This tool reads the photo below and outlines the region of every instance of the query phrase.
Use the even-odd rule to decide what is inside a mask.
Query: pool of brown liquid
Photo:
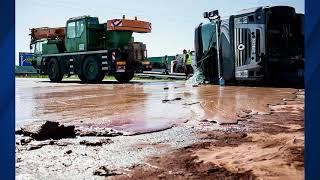
[[[281,103],[284,98],[289,99],[294,97],[295,89],[283,88],[270,88],[229,86],[223,87],[212,85],[205,85],[197,87],[187,86],[182,82],[135,82],[127,84],[106,83],[100,84],[80,84],[76,81],[72,82],[57,84],[46,82],[40,79],[31,80],[17,79],[16,96],[16,118],[17,126],[39,120],[42,121],[46,120],[55,121],[86,127],[105,127],[131,133],[142,133],[156,131],[169,128],[176,124],[184,122],[192,118],[211,120],[221,123],[234,123],[238,118],[239,113],[243,112],[252,113],[269,113],[268,105]]]

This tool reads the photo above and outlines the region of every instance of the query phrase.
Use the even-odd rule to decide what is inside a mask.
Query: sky
[[[58,27],[65,26],[65,22],[71,17],[86,15],[94,16],[99,18],[100,23],[104,23],[109,19],[121,18],[125,14],[127,19],[137,16],[139,20],[145,20],[152,23],[152,32],[147,34],[134,34],[135,41],[143,42],[147,45],[148,57],[157,56],[181,54],[183,49],[194,49],[194,29],[202,22],[208,22],[203,17],[203,12],[218,9],[221,16],[227,16],[243,9],[254,7],[262,6],[285,5],[295,7],[297,12],[304,13],[304,0],[156,0],[123,0],[119,1],[111,0],[54,0],[50,1],[36,0],[16,0],[16,64],[18,64],[18,52],[30,52],[29,48],[30,38],[29,34],[31,28],[40,27]]]

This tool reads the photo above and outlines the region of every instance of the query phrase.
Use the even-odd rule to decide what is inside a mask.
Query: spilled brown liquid
[[[169,83],[165,82],[145,83],[117,84],[111,84],[87,85],[74,83],[62,84],[56,84],[45,82],[40,82],[35,85],[24,83],[23,79],[17,81],[16,111],[17,126],[23,122],[31,122],[35,120],[45,120],[56,121],[86,127],[106,127],[132,133],[142,133],[160,130],[168,128],[191,119],[208,119],[216,121],[220,123],[231,123],[238,119],[237,115],[244,110],[249,110],[253,112],[268,113],[268,104],[277,104],[284,98],[293,98],[294,89],[274,88],[234,87],[230,86],[222,87],[212,85],[208,85],[197,87],[185,86],[183,82],[178,83],[174,82]]]
[[[274,88],[252,87],[228,86],[224,87],[208,85],[209,86],[203,86],[197,89],[196,96],[201,104],[194,108],[200,115],[202,119],[213,120],[219,123],[235,123],[241,114],[255,114],[259,113],[261,114],[270,113],[269,105],[273,105],[283,103],[282,99],[291,99],[295,97],[294,93],[297,90],[285,88]]]

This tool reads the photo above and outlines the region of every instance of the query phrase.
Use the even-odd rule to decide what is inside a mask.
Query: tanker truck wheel
[[[56,58],[52,58],[49,60],[48,67],[48,75],[51,82],[61,82],[61,81],[63,78],[63,73],[62,75],[61,70],[59,64],[59,63]]]
[[[102,72],[101,65],[94,57],[90,56],[86,58],[82,66],[82,71],[81,80],[88,83],[97,83],[102,81],[103,74]]]
[[[121,83],[126,83],[130,81],[134,76],[134,72],[125,72],[123,73],[116,73],[114,76],[117,81]]]

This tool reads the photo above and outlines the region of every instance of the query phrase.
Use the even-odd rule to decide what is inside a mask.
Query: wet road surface
[[[120,84],[110,81],[106,81],[101,84],[82,84],[75,80],[62,83],[51,83],[46,79],[24,79],[16,79],[16,120],[17,128],[35,121],[42,121],[49,120],[67,124],[75,125],[77,129],[89,129],[94,126],[98,128],[110,128],[137,135],[131,136],[83,136],[79,133],[76,137],[51,140],[39,141],[28,136],[16,135],[16,169],[17,179],[49,179],[53,177],[57,179],[105,179],[103,173],[116,171],[124,176],[113,176],[122,179],[145,179],[149,177],[170,179],[170,177],[183,177],[179,179],[201,179],[202,175],[210,176],[210,179],[230,175],[237,177],[243,172],[238,169],[243,169],[251,175],[253,171],[251,167],[255,167],[254,175],[265,176],[274,175],[279,178],[281,174],[296,176],[288,179],[302,179],[297,177],[303,177],[303,106],[304,92],[293,89],[284,88],[224,87],[205,85],[197,87],[187,86],[182,82],[173,82],[137,81],[127,84]],[[92,144],[99,142],[109,142],[99,145],[83,145],[83,140]],[[214,160],[214,164],[210,163],[200,163],[196,158],[209,162]],[[240,118],[244,118],[239,123],[232,124]],[[107,169],[99,175],[94,172]],[[263,115],[272,110],[272,114]],[[272,158],[265,161],[265,157]],[[218,170],[215,162],[219,165]]]
[[[137,81],[127,84],[119,84],[112,82],[105,82],[101,84],[81,84],[77,81],[69,81],[57,84],[48,82],[48,79],[38,79],[16,78],[16,121],[17,127],[35,121],[49,120],[84,127],[105,127],[129,133],[145,133],[169,128],[176,124],[182,123],[191,119],[208,120],[216,121],[220,124],[227,123],[234,123],[243,111],[250,113],[269,113],[268,104],[278,104],[283,98],[287,99],[294,98],[295,89],[281,88],[231,87],[233,86],[222,87],[211,85],[206,85],[198,87],[187,86],[182,82],[147,82]]]

